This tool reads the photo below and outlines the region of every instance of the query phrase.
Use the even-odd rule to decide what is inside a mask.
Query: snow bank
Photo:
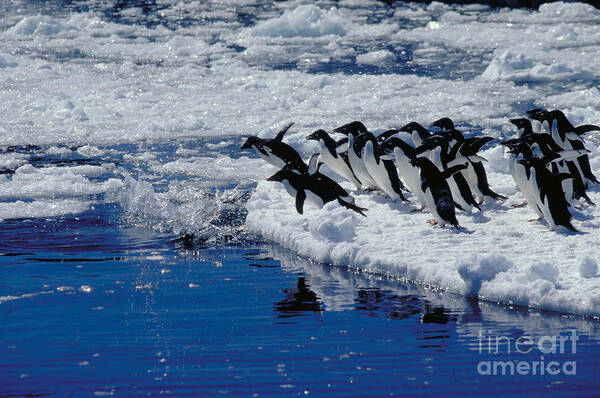
[[[323,263],[352,266],[369,272],[389,274],[436,287],[452,292],[496,302],[516,304],[542,309],[596,316],[600,314],[600,278],[596,277],[600,254],[597,249],[597,243],[600,239],[600,211],[595,208],[584,208],[573,224],[583,232],[578,234],[549,232],[544,224],[527,222],[536,216],[526,208],[512,208],[507,204],[519,201],[512,179],[508,174],[489,172],[490,185],[501,193],[511,195],[505,203],[484,203],[482,212],[470,214],[459,212],[457,216],[465,231],[435,228],[426,222],[432,217],[426,212],[413,213],[415,198],[409,203],[394,203],[380,196],[363,194],[355,195],[358,205],[368,208],[367,217],[362,217],[332,202],[320,210],[308,207],[303,216],[296,213],[293,200],[279,184],[262,181],[247,204],[248,214],[246,223],[249,229],[302,255]],[[600,191],[590,192],[591,200],[600,201]]]

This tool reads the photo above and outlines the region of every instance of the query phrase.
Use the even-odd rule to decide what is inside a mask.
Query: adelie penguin
[[[423,145],[427,145],[433,147],[429,154],[429,158],[438,169],[443,171],[451,166],[456,159],[457,151],[452,151],[449,147],[449,137],[442,135],[435,135],[425,141]],[[460,173],[454,173],[451,177],[448,182],[450,188],[453,196],[455,205],[462,211],[471,212],[473,207],[481,211],[479,204],[476,201],[465,177]],[[461,144],[457,143],[453,148]]]
[[[412,159],[413,166],[418,167],[421,183],[421,188],[424,193],[426,203],[438,225],[442,227],[448,224],[460,229],[460,226],[456,218],[455,209],[455,205],[450,188],[445,179],[466,168],[466,164],[452,166],[442,172],[428,159],[424,157],[416,157]]]
[[[418,123],[414,121],[405,125],[398,130],[410,134],[414,147],[417,147],[423,144],[423,142],[432,136],[432,133],[426,130],[423,126]]]
[[[298,153],[289,145],[282,141],[285,134],[294,123],[290,124],[281,129],[273,139],[262,139],[256,136],[252,136],[248,137],[245,143],[241,147],[242,150],[252,148],[262,158],[276,167],[281,168],[288,166],[303,173],[308,173],[308,168]]]
[[[341,153],[345,151],[340,151],[338,144],[326,131],[320,129],[305,137],[309,140],[315,140],[319,142],[320,152],[320,157],[331,170],[342,177],[353,183],[357,189],[361,189],[362,183],[356,176],[352,170],[348,158],[347,153]]]
[[[382,149],[375,138],[371,135],[365,144],[362,151],[362,159],[367,170],[377,184],[393,201],[399,198],[404,201],[407,200],[402,193],[403,185],[399,178],[396,167],[391,159],[382,158],[383,153]]]
[[[539,200],[537,204],[542,212],[550,230],[555,230],[558,226],[562,226],[572,231],[577,232],[575,228],[571,223],[572,215],[570,212],[570,206],[563,191],[561,180],[573,177],[569,174],[562,174],[555,175],[546,167],[547,163],[561,157],[558,153],[540,158],[530,158],[518,160],[517,162],[531,169],[530,179],[532,184],[532,188],[539,193]]]
[[[585,149],[583,141],[580,137],[587,132],[600,130],[600,126],[591,125],[574,126],[566,117],[562,111],[558,110],[554,110],[547,113],[547,119],[552,127],[552,135],[556,142],[566,150],[572,149],[576,150]],[[576,159],[584,179],[587,184],[592,183],[596,184],[600,183],[594,174],[592,173],[588,155],[584,155]],[[557,141],[557,134],[561,142]]]
[[[324,204],[332,201],[337,200],[340,205],[356,212],[364,216],[367,209],[356,206],[353,197],[348,194],[341,186],[331,179],[318,171],[318,165],[314,174],[299,174],[288,168],[282,169],[266,180],[283,183],[288,193],[295,198],[295,203],[296,209],[299,214],[303,214],[305,201],[309,201],[313,205],[318,208],[322,208]]]
[[[569,130],[577,130],[566,118],[562,112],[557,110],[549,112],[539,109],[527,111],[531,118],[541,122],[543,134],[532,134],[529,138],[544,136],[546,135],[552,138],[550,143],[558,148],[552,148],[553,151],[564,150],[585,150],[583,143],[574,132]],[[565,167],[572,174],[573,178],[564,183],[568,187],[571,194],[568,198],[576,200],[582,198],[590,205],[595,205],[586,194],[586,187],[595,180],[595,176],[592,174],[588,156],[585,154],[575,159],[554,163],[552,167],[554,172],[564,171]],[[573,140],[568,138],[574,134]],[[587,130],[588,126],[582,126]]]
[[[392,136],[384,141],[381,145],[381,150],[388,156],[394,155],[398,171],[410,190],[417,198],[422,207],[418,211],[425,209],[427,205],[424,192],[421,186],[420,169],[410,161],[418,155],[417,149],[414,148],[404,140],[398,137]],[[421,145],[420,149],[424,149]]]
[[[461,171],[475,197],[479,204],[483,203],[485,196],[496,200],[507,199],[507,197],[495,192],[490,188],[485,169],[481,160],[486,160],[476,155],[482,146],[493,140],[491,137],[475,137],[464,139],[459,148],[459,153],[468,158],[468,169]]]

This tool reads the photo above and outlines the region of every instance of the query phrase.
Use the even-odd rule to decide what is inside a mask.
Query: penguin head
[[[263,140],[256,136],[249,136],[245,142],[241,147],[242,150],[251,148],[253,146],[259,146],[262,141]]]
[[[437,127],[443,131],[449,131],[454,129],[455,127],[454,123],[450,118],[446,117],[444,117],[433,122],[431,125]]]
[[[282,182],[286,180],[290,180],[291,176],[293,173],[292,171],[286,168],[279,170],[278,172],[271,176],[266,179],[268,181],[278,182]]]
[[[575,128],[572,124],[566,117],[564,113],[560,110],[556,109],[549,112],[549,116],[550,120],[557,120],[559,130],[564,132],[573,131]]]
[[[420,135],[422,139],[425,139],[431,135],[431,133],[425,129],[422,125],[414,121],[405,125],[398,130],[401,131],[406,132],[410,134],[411,134],[415,131]]]
[[[307,140],[314,140],[318,141],[321,139],[323,139],[328,136],[327,132],[321,129],[314,131],[313,133],[307,136],[306,137]]]
[[[333,131],[347,135],[349,134],[353,134],[356,136],[360,134],[368,132],[367,128],[365,126],[362,122],[358,121],[354,121],[334,129]]]
[[[524,136],[533,134],[533,131],[531,121],[527,119],[523,118],[517,118],[515,119],[509,119],[509,122],[513,124],[518,130],[522,130],[521,136]]]
[[[550,116],[548,111],[541,109],[532,109],[534,110],[527,111],[527,113],[530,119],[535,120],[541,122],[547,121],[548,120]]]

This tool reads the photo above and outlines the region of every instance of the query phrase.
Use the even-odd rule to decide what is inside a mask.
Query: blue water
[[[98,201],[85,213],[53,218],[7,220],[0,222],[0,397],[65,396],[238,396],[293,395],[382,396],[386,395],[431,396],[598,396],[600,324],[599,320],[476,301],[386,276],[361,273],[350,268],[315,263],[243,231],[244,205],[249,188],[244,188],[237,200],[214,216],[209,235],[202,231],[184,236],[130,221],[117,201],[104,201],[104,194],[89,199]],[[125,153],[140,154],[150,149],[165,162],[176,159],[176,148],[201,149],[204,157],[221,153],[239,157],[237,141],[217,150],[205,146],[219,140],[170,140],[105,147],[105,158],[97,159],[76,155],[46,155],[40,147],[5,147],[0,151],[29,154],[35,167],[114,163],[133,176],[152,174],[146,166],[121,161]],[[314,63],[307,71],[313,73],[409,73],[450,78],[468,78],[481,72],[483,54],[456,54],[433,66],[412,64],[411,49],[393,49],[399,61],[387,69],[356,65],[352,58],[333,63]],[[153,2],[121,2],[107,9],[102,2],[31,2],[25,2],[19,12],[60,15],[99,8],[107,20],[151,26],[192,26],[202,20],[160,20],[160,6]],[[556,361],[559,375],[526,373],[483,375],[487,362],[502,362],[503,366],[537,366],[533,363]],[[237,8],[235,18],[244,25],[255,24],[257,6],[263,11],[273,8],[270,2]],[[563,352],[545,353],[544,346],[526,344],[519,353],[514,342],[529,336],[535,342],[564,340]],[[151,180],[155,192],[164,192],[172,181],[187,181],[184,174]],[[383,1],[371,16],[373,24],[390,13]],[[364,43],[357,53],[385,48],[385,43]],[[121,10],[141,6],[145,11],[133,18]],[[269,65],[274,69],[297,69],[297,64]],[[77,60],[78,54],[57,54],[64,61]],[[109,174],[90,179],[98,183],[114,176]],[[0,173],[10,175],[15,171],[6,167]]]
[[[345,268],[312,263],[274,245],[216,247],[205,249],[186,248],[171,237],[142,229],[123,228],[109,216],[115,209],[99,207],[76,218],[5,222],[1,231],[2,251],[0,297],[32,293],[36,295],[0,303],[0,397],[25,396],[159,395],[186,396],[312,395],[363,396],[404,395],[461,396],[519,396],[543,393],[550,396],[597,396],[598,354],[598,321],[477,302],[386,277],[364,274]],[[576,361],[576,375],[480,376],[477,364],[487,360],[539,362],[542,355],[549,361]],[[569,336],[574,329],[579,338],[574,353],[569,341],[563,353],[545,354],[536,346],[527,354],[516,353],[501,342],[498,354],[490,353],[486,338],[480,340],[478,334],[515,339],[523,335]]]

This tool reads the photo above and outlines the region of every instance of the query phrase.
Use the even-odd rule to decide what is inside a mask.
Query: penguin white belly
[[[574,185],[574,178],[569,178],[561,181],[562,186],[565,198],[569,203],[574,204],[575,199],[573,199]],[[558,173],[569,173],[570,175],[570,171],[566,163],[567,162],[563,162],[562,166],[558,161]],[[579,163],[575,162],[576,166]],[[580,171],[578,172],[582,175]]]
[[[316,195],[316,194],[309,190],[304,190],[306,196],[306,200],[310,203],[315,207],[319,209],[321,209],[324,205],[324,203],[320,196]]]
[[[453,177],[448,177],[447,182],[450,188],[453,200],[465,211],[469,213],[471,212],[471,204],[467,203],[462,196],[460,190]],[[430,155],[430,159],[440,171],[444,170],[442,163],[440,159],[439,148],[436,148],[436,150],[432,151]]]
[[[437,222],[439,226],[444,226],[447,222],[443,219],[442,219],[437,210],[437,207],[430,188],[427,188],[424,193],[424,196],[426,204],[432,215]]]
[[[296,189],[293,188],[290,184],[288,180],[283,180],[282,183],[284,186],[289,195],[295,198],[297,193]]]
[[[259,150],[256,146],[252,146],[256,153],[266,161],[275,166],[279,168],[281,168],[285,167],[286,163],[281,159],[273,154],[269,148],[265,147],[262,148],[267,152],[267,156]]]
[[[329,150],[321,139],[320,144],[320,154],[321,158],[324,162],[332,171],[351,182],[359,189],[361,188],[361,184],[355,177],[352,171],[348,166],[344,160],[339,154],[337,158],[333,157]]]
[[[371,176],[365,166],[361,158],[358,157],[354,151],[351,148],[348,152],[348,156],[352,169],[355,173],[360,181],[361,181],[364,188],[373,188],[377,189],[378,185]]]
[[[518,163],[515,167],[515,176],[513,177],[519,189],[524,196],[526,201],[530,208],[534,210],[538,217],[543,217],[543,213],[541,211],[538,204],[539,200],[539,192],[537,196],[534,190],[535,188],[531,179],[528,180],[526,174],[526,168]]]
[[[477,201],[482,202],[484,198],[484,194],[480,191],[478,183],[478,177],[472,164],[469,160],[467,163],[467,169],[462,170],[461,172],[468,184]]]
[[[421,188],[421,185],[419,173],[419,169],[411,165],[407,157],[402,154],[400,148],[394,148],[395,155],[398,171],[400,175],[408,187],[411,191],[417,198],[420,203],[423,207],[427,207],[427,204],[425,200],[425,195]]]
[[[393,200],[399,199],[399,195],[394,190],[391,184],[390,178],[386,168],[385,167],[382,162],[377,163],[373,151],[373,146],[371,142],[368,142],[363,149],[362,158],[365,166],[368,172],[373,178],[379,187]]]
[[[548,206],[548,199],[546,196],[542,202],[541,201],[542,206],[539,207],[544,215],[544,218],[550,230],[555,230],[557,226],[552,216],[552,214]]]

